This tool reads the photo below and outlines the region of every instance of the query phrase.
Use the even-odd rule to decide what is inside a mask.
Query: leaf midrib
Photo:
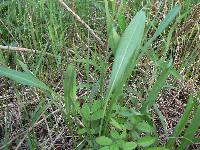
[[[14,76],[20,80],[21,78],[21,80],[25,80],[25,81],[30,83],[36,86],[37,87],[44,88],[42,89],[47,89],[47,88],[43,86],[45,85],[42,85],[42,86],[38,84],[33,82],[34,81],[29,80],[18,75]],[[9,73],[3,70],[0,70],[0,72],[4,72],[2,73],[9,75],[7,76],[12,76],[12,73],[10,71],[12,70],[9,70]],[[40,84],[44,84],[42,82]],[[33,78],[35,79],[34,76]],[[27,75],[29,75],[28,73]],[[14,72],[13,71],[13,73],[14,73]],[[21,73],[21,72],[20,71],[20,73]],[[24,72],[24,74],[25,74],[25,73]],[[38,81],[37,80],[37,82],[38,82]]]
[[[119,71],[124,61],[126,55],[128,51],[129,50],[126,50],[122,58],[123,58],[119,66],[116,74],[112,83],[111,87],[109,91],[108,98],[109,98],[111,91],[112,93],[113,87],[115,84],[117,77],[117,76],[119,73]],[[139,23],[137,21],[137,23],[133,31],[133,34],[135,32],[136,28],[137,28]],[[132,42],[132,38],[133,39],[135,35],[134,35],[130,38],[129,42],[130,43],[131,40]],[[125,49],[129,49],[128,48],[130,44],[129,44],[128,44]]]

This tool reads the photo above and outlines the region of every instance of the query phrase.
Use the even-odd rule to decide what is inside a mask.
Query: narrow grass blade
[[[24,72],[21,72],[7,68],[3,67],[0,67],[0,76],[3,76],[15,81],[18,83],[22,83],[21,84],[30,86],[39,88],[45,90],[50,91],[49,87],[45,84],[33,76],[32,74]]]
[[[109,11],[108,2],[107,0],[104,0],[106,13],[106,20],[107,28],[108,44],[109,46],[112,50],[115,56],[117,46],[118,46],[119,41],[120,37],[117,32],[115,28],[113,26],[113,19]]]
[[[73,141],[75,141],[72,127],[73,126],[72,121],[70,117],[71,113],[74,117],[75,115],[75,107],[74,105],[76,97],[76,73],[75,69],[73,65],[69,65],[65,73],[64,74],[64,97],[65,111],[64,115],[66,115],[65,120],[67,123],[69,130],[70,134],[71,133]],[[72,143],[75,145],[75,142]]]
[[[150,92],[147,99],[143,105],[142,104],[141,112],[143,113],[147,113],[148,109],[148,108],[152,107],[155,103],[156,99],[159,94],[160,91],[164,85],[167,78],[170,72],[170,68],[166,68],[157,79]]]
[[[108,40],[109,46],[112,50],[114,55],[116,55],[116,50],[118,46],[120,38],[120,37],[117,32],[115,28],[113,27],[111,32],[109,34],[109,39]]]
[[[121,33],[123,33],[125,31],[126,27],[126,22],[124,10],[125,5],[124,7],[124,3],[122,0],[118,9],[117,15],[116,16],[119,26]]]
[[[180,150],[187,149],[189,145],[193,143],[192,141],[194,137],[195,134],[200,126],[200,106],[199,106],[196,111],[194,116],[193,117],[193,118],[189,126],[186,130],[182,140],[181,139],[181,144],[179,148],[176,150]]]
[[[73,103],[73,100],[77,99],[76,98],[76,75],[75,68],[71,65],[69,65],[66,72],[64,74],[64,99],[66,110],[66,112],[69,112]]]
[[[173,20],[176,16],[180,10],[181,9],[180,5],[177,5],[173,7],[169,12],[164,19],[160,24],[157,30],[154,34],[152,38],[147,42],[146,43],[141,49],[142,49],[141,52],[140,56],[138,57],[138,61],[148,49],[151,45],[154,40],[162,33],[165,29]]]
[[[185,126],[188,121],[191,110],[192,112],[192,108],[193,108],[195,103],[194,102],[192,97],[190,97],[187,104],[186,108],[183,115],[182,116],[182,117],[176,126],[176,127],[172,135],[170,136],[173,138],[169,138],[169,140],[167,144],[166,145],[167,148],[172,148],[174,146],[176,139],[181,133],[183,130]]]
[[[28,73],[31,73],[32,74],[30,70],[28,68],[27,64],[25,64],[21,61],[19,59],[17,60],[19,64],[23,70],[24,71]]]
[[[113,23],[113,20],[109,11],[108,2],[107,0],[104,0],[106,13],[106,18],[107,30],[107,34],[109,34],[111,32]]]
[[[180,10],[181,8],[181,6],[179,5],[177,5],[173,7],[166,16],[165,18],[160,24],[158,28],[153,36],[153,38],[157,38],[165,29],[173,20],[176,16]]]
[[[163,114],[162,113],[159,109],[156,103],[154,106],[155,111],[159,117],[159,118],[164,130],[164,133],[167,134],[167,125],[166,120]]]

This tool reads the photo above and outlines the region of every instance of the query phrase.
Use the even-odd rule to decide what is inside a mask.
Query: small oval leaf
[[[99,136],[101,137],[97,137],[96,140],[97,144],[105,146],[106,145],[111,145],[112,144],[112,140],[110,138],[103,136]]]
[[[142,137],[142,138],[138,140],[138,145],[142,147],[147,147],[153,144],[156,140],[156,138],[151,136],[144,136],[146,137]]]

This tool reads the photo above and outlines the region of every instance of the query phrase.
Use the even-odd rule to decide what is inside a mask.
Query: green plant
[[[37,56],[36,63],[32,66],[33,73],[29,70],[27,65],[20,61],[21,57],[14,53],[12,54],[18,61],[17,65],[25,72],[18,71],[4,67],[0,67],[0,76],[4,76],[21,84],[42,89],[41,95],[45,95],[32,114],[30,127],[27,131],[25,136],[30,149],[34,149],[38,145],[35,134],[31,132],[37,122],[50,106],[55,107],[61,110],[61,114],[68,127],[73,140],[73,145],[75,148],[78,144],[78,149],[96,149],[107,150],[111,149],[115,150],[122,149],[126,150],[141,149],[153,150],[158,149],[166,150],[175,147],[175,140],[181,138],[182,145],[178,149],[185,149],[190,145],[192,140],[196,140],[194,137],[195,133],[199,126],[199,106],[194,107],[195,101],[190,97],[185,111],[174,132],[169,139],[168,143],[160,147],[155,125],[151,116],[150,110],[155,103],[160,92],[165,86],[167,78],[170,74],[179,79],[183,79],[173,66],[172,59],[168,60],[166,56],[170,46],[169,44],[172,37],[172,33],[174,29],[174,25],[167,36],[166,48],[161,59],[156,51],[148,51],[155,40],[162,34],[177,15],[180,10],[180,5],[174,6],[159,25],[154,33],[150,38],[146,38],[148,30],[144,27],[148,25],[151,29],[151,21],[147,19],[144,9],[139,10],[126,28],[125,9],[125,3],[121,2],[117,8],[115,1],[110,1],[104,0],[106,14],[107,34],[108,46],[111,48],[114,55],[114,61],[108,87],[104,83],[104,79],[107,74],[106,69],[108,66],[107,62],[101,59],[102,57],[96,52],[91,52],[88,46],[87,58],[83,59],[79,56],[82,51],[78,51],[75,47],[74,58],[74,65],[68,65],[64,75],[63,90],[64,88],[64,96],[60,95],[44,83],[37,79],[36,74],[39,78],[44,69],[42,63],[44,60],[48,47],[52,50],[56,64],[53,68],[58,68],[64,60],[61,59],[61,50],[64,46],[65,36],[65,26],[61,16],[56,19],[55,14],[59,12],[55,9],[57,4],[52,2],[45,4],[41,1],[35,9],[39,7],[43,10],[45,7],[49,7],[49,25],[46,34],[50,35],[48,39],[39,36],[39,27],[34,25],[32,21],[25,22],[30,28],[30,32],[32,39],[30,43],[25,38],[23,42],[36,48],[43,49],[40,56]],[[150,58],[155,65],[158,72],[156,72],[155,82],[146,94],[146,101],[142,102],[140,109],[135,109],[134,104],[124,105],[124,90],[127,86],[127,82],[131,74],[133,74],[138,63],[145,54]],[[77,86],[76,77],[76,70],[82,70],[79,68],[85,69],[86,83]],[[83,103],[78,101],[77,96],[77,88],[86,87],[89,94],[85,99]],[[100,74],[98,78],[94,78],[92,82],[90,79],[90,66],[93,66],[93,73]],[[193,108],[194,114],[191,123],[187,129],[184,128],[187,122],[189,122],[189,116]],[[45,10],[38,14],[44,22]],[[74,136],[78,134],[81,142],[77,144]],[[8,136],[4,142],[6,148],[10,142]],[[5,60],[3,54],[0,54],[0,57]],[[48,42],[43,46],[43,40]],[[185,131],[182,138],[181,135],[182,131]],[[65,17],[69,17],[64,15],[63,11],[60,12]],[[29,7],[35,4],[32,2]],[[33,15],[31,19],[36,19]],[[43,28],[43,23],[39,25]],[[2,64],[7,64],[4,60]],[[73,130],[75,125],[76,131]],[[11,18],[14,20],[17,18]]]

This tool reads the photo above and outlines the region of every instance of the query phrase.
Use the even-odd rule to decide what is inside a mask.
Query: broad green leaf
[[[127,131],[125,130],[124,129],[120,136],[121,139],[125,139],[127,136]]]
[[[133,115],[135,116],[129,117],[129,121],[130,120],[132,124],[135,124],[133,125],[137,124],[143,120],[141,117],[142,116]]]
[[[18,83],[25,85],[26,85],[39,88],[44,90],[51,91],[48,86],[41,81],[39,80],[31,74],[29,73],[24,72],[20,72],[15,70],[3,67],[0,67],[0,76],[3,76],[15,81]]]
[[[106,145],[111,145],[112,144],[112,140],[110,138],[103,136],[99,136],[101,137],[97,137],[96,140],[97,144],[105,146]]]
[[[126,74],[127,69],[132,70],[137,65],[132,63],[132,59],[136,59],[133,57],[137,57],[139,51],[139,47],[141,43],[144,31],[145,24],[146,18],[145,14],[142,10],[138,12],[130,23],[129,25],[120,39],[120,41],[117,49],[114,63],[112,69],[111,78],[109,82],[108,92],[106,98],[105,102],[104,109],[103,119],[101,120],[100,131],[101,132],[103,121],[108,105],[108,103],[113,92],[114,90],[119,92],[116,93],[122,93],[118,91],[121,91],[125,82],[129,75],[130,74]],[[111,102],[110,101],[111,105],[116,103],[117,98],[113,98]],[[107,118],[105,124],[107,124],[109,119],[109,113]]]
[[[118,45],[120,37],[117,32],[113,24],[113,20],[111,15],[109,11],[108,2],[107,0],[104,0],[106,13],[106,18],[107,30],[108,44],[109,46],[112,50],[114,54],[116,53],[116,49]]]
[[[136,148],[137,146],[138,145],[134,142],[125,142],[123,146],[123,149],[126,150],[132,150]]]
[[[113,137],[115,139],[119,139],[120,135],[116,130],[112,130],[110,133],[112,138]]]
[[[146,149],[149,150],[171,150],[164,147],[153,147],[151,148]]]
[[[169,140],[167,144],[166,145],[167,148],[172,148],[174,145],[176,140],[176,136],[178,139],[178,137],[181,133],[183,130],[189,119],[190,113],[192,110],[195,104],[192,97],[190,97],[187,104],[186,108],[180,120],[176,126],[174,131],[172,135],[170,136],[173,138],[169,138]]]
[[[66,111],[69,112],[73,104],[73,102],[76,98],[76,75],[75,68],[71,65],[69,65],[65,73],[64,74],[64,99]]]
[[[110,124],[111,124],[116,128],[121,130],[125,127],[123,125],[118,123],[115,119],[111,118],[111,120]]]
[[[126,27],[126,22],[124,10],[125,10],[124,5],[122,0],[118,9],[117,15],[116,16],[119,26],[121,33],[123,33],[125,31]]]
[[[94,101],[92,105],[91,110],[92,113],[97,111],[98,110],[102,107],[102,102],[98,100]]]
[[[109,84],[109,91],[108,96],[116,88],[121,88],[122,84],[123,85],[122,81],[125,81],[124,76],[126,72],[126,70],[129,66],[132,61],[132,59],[137,53],[139,46],[140,46],[144,31],[144,28],[146,19],[145,14],[143,11],[139,11],[130,23],[121,38],[117,49],[114,63],[112,69],[111,78]],[[134,68],[134,66],[130,66],[132,67],[130,68]]]
[[[91,116],[91,120],[98,120],[102,118],[103,114],[103,110],[98,110],[98,111],[93,113]]]
[[[132,138],[136,140],[140,139],[140,134],[138,133],[134,130],[132,130],[131,133]]]
[[[137,141],[139,142],[137,142],[139,146],[143,147],[147,147],[153,144],[156,140],[156,138],[151,136],[144,136],[146,137],[142,137],[142,138]]]
[[[115,143],[118,147],[123,148],[123,146],[125,143],[125,141],[121,139],[119,141],[118,139]]]
[[[136,125],[137,129],[143,132],[150,133],[154,132],[154,128],[147,123],[145,122],[141,122]]]
[[[100,150],[110,150],[110,147],[109,146],[105,146],[99,149]]]
[[[186,149],[190,146],[189,145],[193,144],[193,141],[192,141],[200,126],[200,106],[198,106],[197,110],[196,110],[192,120],[189,126],[186,130],[184,136],[183,134],[183,138],[182,138],[180,147],[177,149],[180,150]]]
[[[109,36],[109,40],[108,38],[109,42],[108,40],[109,44],[109,45],[112,50],[114,55],[116,54],[116,50],[118,46],[120,38],[120,37],[117,32],[115,28],[113,27],[114,28],[110,31]]]
[[[119,150],[119,148],[115,143],[111,145],[110,144],[109,150]]]

